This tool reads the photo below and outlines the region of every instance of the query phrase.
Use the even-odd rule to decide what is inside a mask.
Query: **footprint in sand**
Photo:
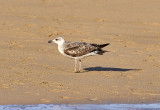
[[[103,101],[101,99],[97,98],[91,98],[93,99],[88,99],[86,100],[93,101]]]
[[[10,85],[8,84],[0,84],[0,88],[5,88],[5,89],[10,87]]]
[[[46,99],[40,99],[41,102],[52,102],[50,100]]]
[[[105,22],[105,19],[103,18],[95,18],[94,21],[99,22]]]
[[[37,93],[29,92],[25,92],[26,94],[31,95],[37,95],[37,96],[41,94]]]
[[[71,98],[70,97],[64,96],[60,96],[60,98],[67,99]]]
[[[72,97],[64,96],[60,96],[60,98],[67,99],[85,99],[81,97]]]
[[[22,45],[18,45],[20,44],[16,41],[10,41],[9,44],[8,44],[10,49],[24,47]]]

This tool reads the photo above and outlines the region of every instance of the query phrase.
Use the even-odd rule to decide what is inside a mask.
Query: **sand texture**
[[[160,0],[1,0],[0,3],[0,104],[39,104],[43,103],[47,104],[51,103],[55,104],[64,103],[77,103],[81,104],[86,103],[90,104],[117,103],[160,103]],[[102,56],[95,56],[86,58],[82,62],[83,69],[81,73],[74,73],[74,60],[62,56],[57,50],[57,44],[48,44],[48,40],[53,39],[58,36],[63,36],[68,41],[82,41],[90,43],[109,43],[111,44],[103,49],[111,51]]]

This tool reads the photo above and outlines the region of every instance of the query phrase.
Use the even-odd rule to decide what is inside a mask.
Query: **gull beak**
[[[52,43],[54,41],[50,40],[49,39],[48,43]]]

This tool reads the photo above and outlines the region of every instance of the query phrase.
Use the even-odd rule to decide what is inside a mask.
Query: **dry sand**
[[[0,3],[0,104],[28,104],[51,103],[116,103],[160,103],[160,0],[1,0]],[[83,69],[82,73],[74,74],[74,60],[63,57],[57,50],[57,44],[47,44],[48,40],[52,39],[58,35],[63,37],[68,41],[82,41],[90,43],[108,43],[112,44],[104,49],[112,51],[102,56],[89,57],[83,60]]]

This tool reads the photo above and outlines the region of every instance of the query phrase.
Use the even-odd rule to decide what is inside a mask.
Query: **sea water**
[[[0,110],[160,110],[160,105],[159,103],[157,104],[72,104],[74,105],[70,104],[45,104],[29,105],[0,105]]]

